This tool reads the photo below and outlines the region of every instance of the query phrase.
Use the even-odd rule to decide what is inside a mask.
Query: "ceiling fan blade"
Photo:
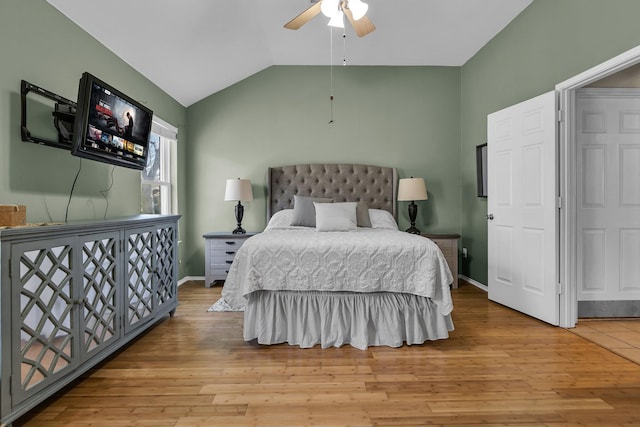
[[[343,7],[343,11],[349,21],[354,29],[356,33],[360,38],[374,31],[376,28],[366,15],[360,19],[356,21],[353,17],[351,10],[346,7]]]
[[[295,30],[299,29],[303,25],[321,12],[320,6],[323,0],[319,0],[286,24],[285,23],[284,28]]]

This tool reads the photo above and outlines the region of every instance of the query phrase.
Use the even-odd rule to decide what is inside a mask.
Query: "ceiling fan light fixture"
[[[348,6],[352,13],[353,19],[357,21],[364,17],[368,10],[368,4],[363,2],[360,0],[351,0],[348,2]]]
[[[333,18],[341,11],[339,8],[340,4],[340,0],[321,0],[321,6],[320,4],[321,11],[325,16],[329,18]]]
[[[344,23],[344,15],[343,11],[340,10],[339,12],[332,17],[328,23],[328,27],[329,26],[337,28],[341,28],[343,29],[345,28]]]
[[[333,27],[345,28],[344,19],[345,15],[358,37],[362,37],[373,32],[376,28],[366,15],[369,5],[361,0],[311,0],[313,4],[284,25],[284,29],[297,30],[312,19],[321,13],[329,18],[329,25]],[[347,37],[344,33],[342,37]]]

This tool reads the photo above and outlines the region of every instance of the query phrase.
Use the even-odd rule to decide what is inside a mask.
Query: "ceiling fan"
[[[330,19],[328,25],[335,27],[344,28],[344,16],[346,16],[358,36],[362,37],[374,31],[376,28],[366,15],[368,9],[368,5],[360,0],[319,0],[286,24],[283,26],[288,29],[296,30],[309,21],[321,12]]]

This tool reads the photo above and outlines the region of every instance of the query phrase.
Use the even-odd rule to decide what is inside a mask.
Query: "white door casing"
[[[559,317],[558,276],[558,259],[557,156],[556,92],[552,91],[534,98],[488,115],[488,279],[489,299],[554,325],[558,325]]]
[[[576,96],[577,190],[577,293],[578,301],[616,301],[640,299],[640,90],[591,88],[577,90]]]
[[[577,229],[576,225],[577,211],[577,158],[575,96],[577,90],[601,79],[640,63],[640,46],[637,46],[562,82],[557,84],[555,88],[559,95],[560,110],[563,114],[559,127],[560,164],[559,177],[560,195],[563,201],[563,206],[560,212],[560,270],[562,290],[560,297],[560,326],[568,328],[574,327],[578,319],[577,288]]]

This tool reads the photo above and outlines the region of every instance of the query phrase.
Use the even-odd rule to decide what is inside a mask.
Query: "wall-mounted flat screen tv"
[[[145,168],[148,152],[148,144],[152,123],[153,111],[87,72],[85,72],[80,80],[73,136],[72,154],[77,156],[124,167],[141,170]]]

